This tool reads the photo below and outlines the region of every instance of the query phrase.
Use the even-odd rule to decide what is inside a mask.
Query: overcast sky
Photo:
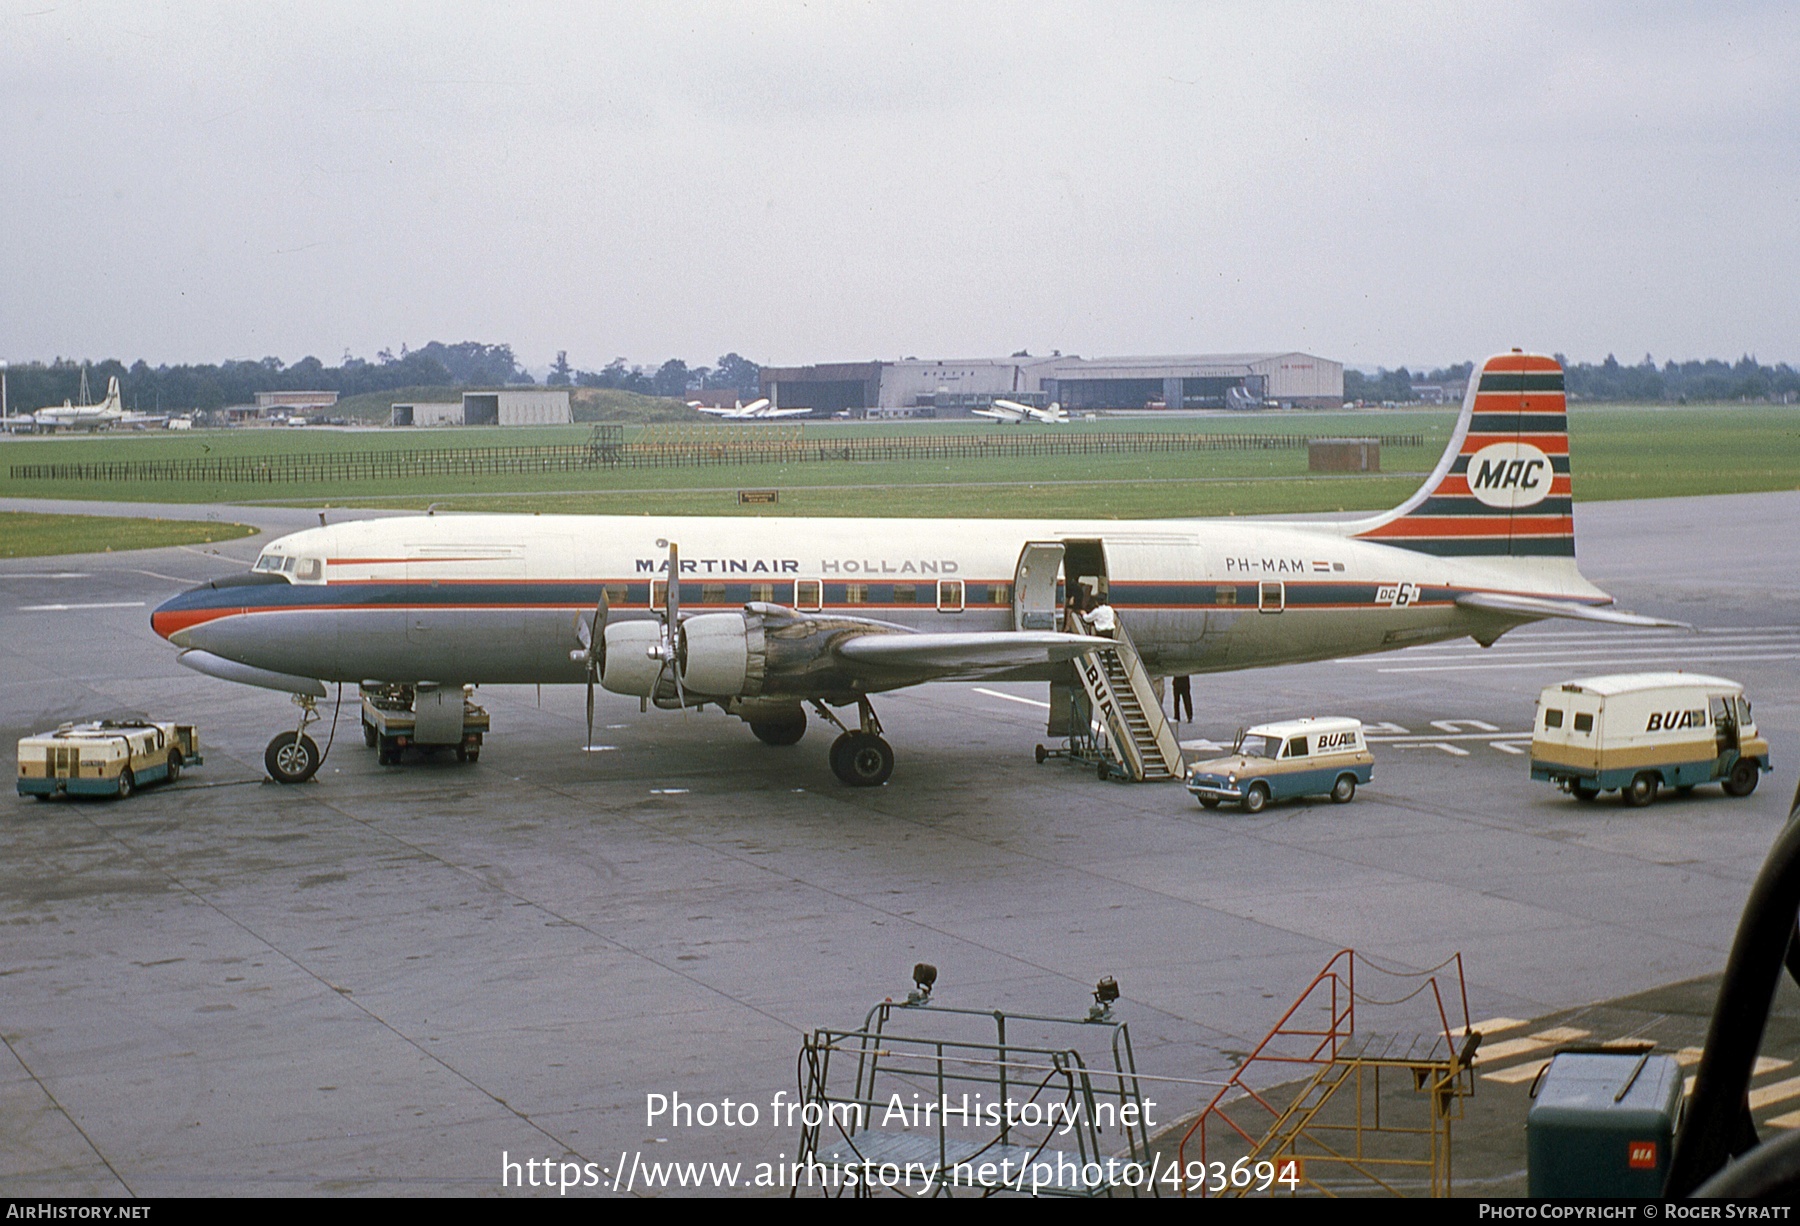
[[[768,364],[1061,351],[1088,355],[1302,349],[1360,365],[1445,363],[1519,345],[1590,360],[1714,356],[1800,361],[1800,8],[1791,4],[781,4],[692,5],[106,4],[0,0],[0,358],[337,359],[430,340],[507,342],[537,368],[563,348],[577,366],[712,360],[729,349]]]

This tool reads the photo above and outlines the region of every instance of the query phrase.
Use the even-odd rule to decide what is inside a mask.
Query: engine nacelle
[[[684,692],[714,697],[753,696],[761,694],[766,668],[766,650],[762,614],[748,611],[697,615],[681,622],[677,661]]]
[[[663,670],[663,661],[650,653],[661,643],[661,628],[656,622],[639,620],[609,623],[603,631],[604,651],[601,673],[601,684],[607,691],[638,697],[652,697],[657,681]]]

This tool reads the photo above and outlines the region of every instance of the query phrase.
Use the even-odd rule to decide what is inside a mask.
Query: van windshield
[[[1241,734],[1233,752],[1252,757],[1273,757],[1279,743],[1259,734]]]

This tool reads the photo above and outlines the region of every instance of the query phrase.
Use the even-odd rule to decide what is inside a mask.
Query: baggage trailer
[[[365,745],[378,750],[378,761],[384,765],[399,764],[408,748],[415,747],[427,755],[446,748],[453,748],[459,761],[477,762],[483,739],[490,728],[488,712],[472,700],[473,686],[441,687],[432,685],[364,684],[361,688],[361,715]]]
[[[1531,778],[1553,782],[1580,801],[1591,801],[1602,791],[1618,789],[1625,803],[1639,807],[1650,804],[1663,786],[1685,791],[1704,783],[1721,782],[1727,795],[1743,798],[1755,790],[1761,774],[1772,770],[1768,742],[1759,735],[1741,685],[1728,679],[1680,672],[1604,675],[1545,688],[1538,699],[1531,750]]]
[[[17,746],[18,794],[47,799],[57,794],[129,797],[138,786],[177,779],[184,767],[202,764],[195,726],[165,722],[109,721],[66,723],[54,731],[22,738]]]

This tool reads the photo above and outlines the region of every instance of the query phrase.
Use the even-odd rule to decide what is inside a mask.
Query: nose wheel
[[[277,735],[266,747],[264,761],[269,777],[279,784],[299,784],[307,781],[315,774],[322,760],[322,755],[316,743],[304,730],[318,719],[315,700],[308,695],[294,695],[294,701],[302,708],[297,728]]]
[[[866,698],[858,698],[861,728],[854,730],[846,729],[841,721],[821,703],[814,704],[821,716],[842,730],[829,749],[829,762],[834,774],[843,782],[853,787],[871,787],[883,785],[892,774],[895,758],[891,745],[884,739],[879,721]]]

